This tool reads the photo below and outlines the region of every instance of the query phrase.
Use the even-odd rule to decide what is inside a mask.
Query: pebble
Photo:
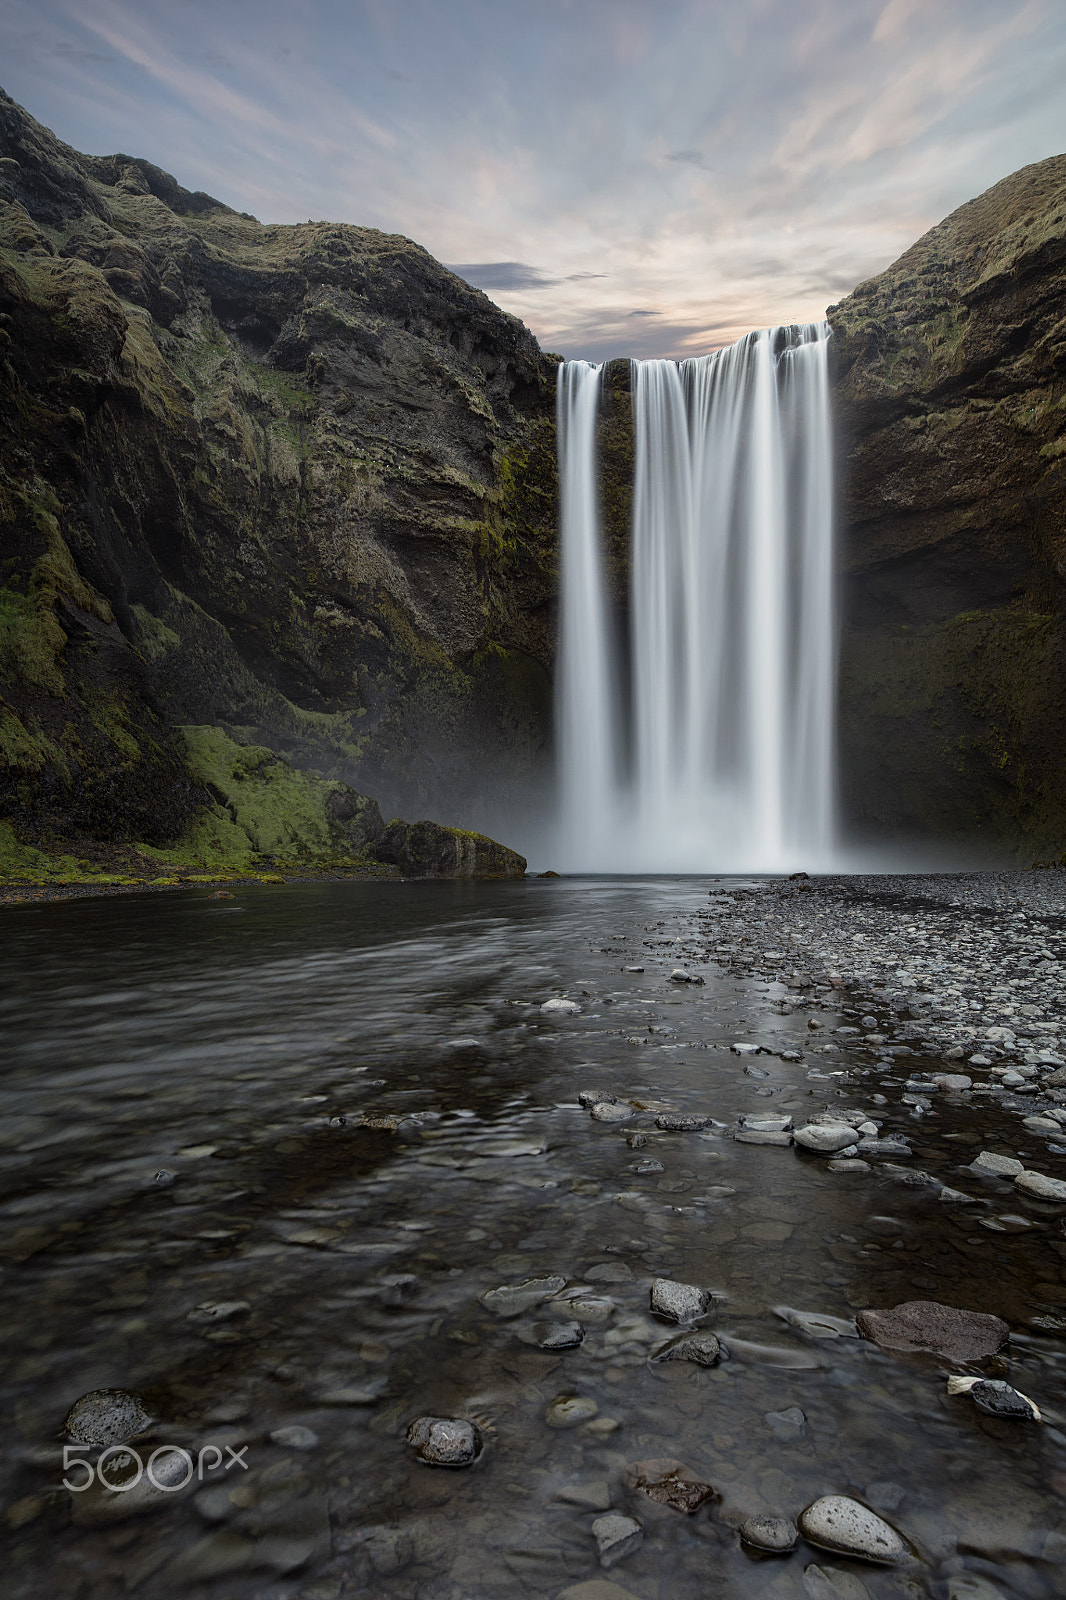
[[[1039,1413],[1028,1399],[1003,1380],[980,1380],[969,1389],[970,1397],[980,1410],[994,1416],[1029,1421],[1040,1420]]]
[[[594,1088],[580,1091],[578,1095],[578,1102],[584,1109],[590,1109],[595,1105],[605,1103],[611,1103],[619,1099],[613,1092],[603,1089]]]
[[[642,1545],[644,1535],[642,1525],[633,1518],[613,1511],[595,1519],[592,1525],[592,1532],[596,1542],[600,1566],[608,1569],[632,1553]]]
[[[642,1161],[636,1164],[633,1170],[638,1174],[645,1175],[663,1172],[665,1169],[664,1164],[658,1160],[649,1158]]]
[[[704,985],[705,981],[702,976],[692,974],[682,969],[674,969],[670,975],[670,982],[698,985]]]
[[[544,1275],[527,1279],[516,1285],[505,1285],[485,1292],[479,1296],[480,1303],[501,1318],[512,1318],[520,1315],[560,1292],[566,1286],[566,1279],[556,1275]]]
[[[64,1425],[68,1438],[76,1443],[92,1446],[107,1446],[124,1443],[143,1433],[154,1421],[140,1397],[131,1392],[113,1389],[86,1392],[70,1409]]]
[[[625,1469],[623,1482],[629,1490],[642,1494],[656,1503],[669,1507],[686,1515],[693,1515],[709,1500],[715,1497],[716,1491],[681,1462],[670,1458],[659,1458],[631,1463]]]
[[[795,1548],[798,1537],[798,1531],[794,1523],[785,1518],[758,1515],[747,1518],[739,1527],[738,1532],[743,1543],[755,1549],[771,1554],[787,1554]]]
[[[590,1109],[590,1115],[594,1120],[607,1123],[615,1123],[629,1120],[633,1114],[633,1108],[627,1103],[611,1101],[594,1104]]]
[[[950,1092],[961,1092],[971,1089],[973,1084],[972,1078],[964,1074],[946,1073],[934,1075],[932,1081],[945,1091]]]
[[[821,1497],[806,1508],[798,1519],[799,1530],[810,1543],[833,1552],[880,1564],[893,1564],[902,1560],[907,1554],[906,1547],[897,1532],[879,1516],[860,1503],[846,1496],[830,1495]]]
[[[765,1413],[764,1419],[774,1436],[782,1442],[796,1442],[804,1437],[807,1431],[807,1418],[799,1407],[794,1406],[781,1411]]]
[[[598,1415],[598,1404],[589,1398],[573,1395],[559,1394],[547,1405],[543,1419],[549,1428],[560,1430],[573,1428],[590,1421]]]
[[[835,1172],[849,1172],[870,1171],[870,1163],[858,1157],[834,1158],[827,1163],[827,1170]]]
[[[610,1509],[610,1486],[606,1480],[593,1480],[587,1482],[565,1485],[556,1491],[555,1499],[565,1504],[573,1505],[586,1510],[604,1512]]]
[[[901,1351],[930,1351],[960,1362],[979,1360],[999,1350],[1009,1337],[1009,1325],[997,1316],[959,1309],[931,1301],[911,1301],[887,1310],[860,1310],[855,1320],[862,1336],[883,1347]]]
[[[650,1309],[657,1315],[680,1324],[693,1321],[705,1314],[711,1297],[707,1291],[692,1285],[675,1283],[666,1279],[659,1278],[653,1282],[650,1293]]]
[[[426,1464],[439,1467],[459,1468],[471,1465],[481,1453],[483,1445],[480,1432],[475,1424],[465,1419],[451,1418],[421,1417],[410,1424],[406,1436],[407,1442],[415,1448],[420,1459]]]
[[[1032,1171],[1024,1170],[1013,1179],[1016,1188],[1036,1198],[1059,1202],[1066,1201],[1066,1182]]]
[[[319,1443],[319,1436],[306,1426],[294,1424],[280,1427],[272,1431],[269,1436],[272,1441],[282,1447],[305,1451],[316,1448]]]
[[[782,1132],[791,1130],[793,1125],[792,1115],[769,1116],[756,1113],[749,1113],[740,1118],[741,1126],[748,1130],[760,1132]]]
[[[559,997],[546,1001],[540,1007],[541,1013],[551,1015],[570,1015],[579,1013],[581,1009],[579,1004],[571,1000]]]
[[[810,1124],[795,1131],[794,1140],[796,1144],[817,1154],[834,1155],[851,1145],[855,1142],[854,1130],[849,1126],[841,1124],[816,1125]]]
[[[714,1334],[707,1331],[676,1336],[659,1347],[652,1353],[651,1360],[658,1363],[677,1360],[691,1362],[704,1367],[711,1367],[717,1364],[721,1356],[720,1342]]]
[[[575,1348],[583,1342],[585,1336],[582,1324],[576,1321],[540,1322],[533,1325],[539,1348],[550,1351]]]
[[[870,1600],[869,1590],[856,1574],[841,1569],[810,1564],[804,1571],[803,1584],[808,1600]]]
[[[657,1117],[656,1125],[660,1130],[669,1131],[699,1131],[705,1129],[713,1120],[708,1116],[686,1115],[663,1113]]]
[[[759,1130],[752,1128],[741,1128],[734,1133],[733,1137],[736,1142],[743,1144],[787,1148],[793,1143],[793,1137],[790,1132],[784,1131]]]

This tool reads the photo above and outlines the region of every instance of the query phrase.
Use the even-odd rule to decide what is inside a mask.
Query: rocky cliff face
[[[343,225],[263,226],[134,157],[90,158],[67,148],[0,92],[0,806],[23,839],[174,840],[212,800],[176,727],[215,727],[242,744],[269,747],[300,767],[374,795],[385,809],[469,824],[537,776],[547,746],[554,581],[554,368],[525,328],[406,239]]]
[[[841,456],[843,557],[842,759],[846,811],[867,835],[908,833],[1010,846],[1026,857],[1066,849],[1066,189],[1066,155],[1025,168],[949,216],[888,269],[829,311]]]

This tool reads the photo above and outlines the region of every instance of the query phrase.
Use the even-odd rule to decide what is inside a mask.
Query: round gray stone
[[[65,1420],[65,1432],[73,1442],[93,1446],[107,1446],[127,1442],[145,1431],[153,1420],[140,1397],[133,1393],[115,1389],[89,1391],[73,1405]]]
[[[855,1132],[849,1125],[826,1125],[808,1125],[795,1131],[793,1140],[796,1144],[817,1154],[834,1155],[855,1143]]]
[[[798,1531],[794,1523],[784,1518],[757,1515],[749,1518],[737,1529],[742,1542],[754,1549],[773,1554],[786,1554],[794,1549],[798,1538]]]
[[[458,1468],[469,1466],[478,1458],[482,1449],[481,1435],[476,1425],[466,1419],[423,1417],[412,1422],[407,1432],[407,1442],[415,1448],[420,1459],[426,1464],[439,1467]]]

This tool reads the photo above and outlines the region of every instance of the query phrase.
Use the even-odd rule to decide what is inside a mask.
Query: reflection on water
[[[909,1128],[918,1164],[956,1184],[997,1113],[946,1104],[916,1132],[895,1089],[842,1052],[843,1090],[775,1057],[759,1056],[759,1077],[721,1045],[744,1039],[808,1047],[801,1020],[774,1015],[758,987],[706,968],[705,987],[671,986],[669,949],[642,945],[683,931],[707,894],[695,883],[565,883],[318,885],[247,889],[232,903],[189,894],[18,908],[4,913],[0,976],[4,1048],[0,1150],[9,1593],[96,1599],[128,1592],[337,1600],[350,1594],[444,1600],[553,1595],[598,1573],[591,1522],[609,1506],[640,1518],[646,1538],[609,1576],[635,1597],[806,1596],[803,1571],[813,1560],[850,1569],[872,1596],[1042,1600],[1066,1591],[1066,1434],[1062,1417],[1066,1246],[1055,1212],[1031,1202],[957,1209],[879,1172],[837,1174],[795,1151],[734,1143],[737,1116],[757,1109],[805,1117],[830,1102],[858,1108],[883,1089],[887,1125]],[[850,1335],[855,1308],[926,1297],[1006,1316],[1014,1332],[1005,1372],[1047,1415],[1043,1428],[997,1421],[946,1391],[944,1362],[892,1356]],[[101,1387],[135,1390],[158,1421],[138,1449],[206,1449],[202,1481],[115,1507],[117,1496],[63,1489],[63,1419],[78,1396]],[[733,1531],[751,1513],[792,1517],[823,1493],[849,1493],[880,1509],[919,1552],[905,1576],[799,1550],[787,1559],[750,1560]],[[714,1291],[711,1324],[730,1356],[716,1367],[647,1360],[669,1331],[649,1314],[649,1282],[660,1275]],[[627,1462],[678,1457],[719,1493],[693,1518],[632,1498],[622,1482]],[[449,1473],[420,1465],[403,1435],[419,1415],[469,1418],[486,1445],[473,1469]],[[542,1273],[564,1280],[551,1299],[509,1318],[479,1296]],[[577,1100],[591,1086],[632,1097],[650,1109],[622,1123],[597,1123]],[[586,1337],[572,1348],[541,1350],[539,1321],[579,1321]],[[655,1111],[710,1114],[703,1132],[657,1132]],[[540,1003],[565,993],[582,1005],[578,1016],[542,1014]],[[795,1310],[833,1319],[812,1329]]]

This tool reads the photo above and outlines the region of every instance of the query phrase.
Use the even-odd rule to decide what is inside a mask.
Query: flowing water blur
[[[858,1055],[818,1057],[799,1018],[775,1014],[769,987],[706,964],[704,987],[670,984],[671,940],[687,937],[707,894],[695,881],[257,886],[224,903],[191,892],[5,910],[2,953],[3,1411],[8,1594],[98,1600],[118,1594],[465,1600],[551,1596],[598,1573],[590,1522],[607,1503],[640,1516],[646,1541],[609,1576],[640,1600],[688,1600],[707,1594],[801,1600],[812,1552],[755,1562],[739,1551],[734,1524],[753,1512],[792,1516],[823,1492],[850,1493],[881,1507],[918,1551],[906,1574],[851,1567],[871,1596],[1047,1600],[1063,1591],[1065,1464],[1062,1233],[1034,1207],[989,1229],[880,1172],[837,1174],[796,1150],[738,1145],[728,1135],[739,1113],[859,1106],[882,1081]],[[159,1420],[147,1443],[247,1452],[149,1514],[101,1525],[100,1499],[61,1488],[63,1417],[85,1390],[132,1388]],[[849,1335],[854,1309],[921,1296],[1002,1315],[1012,1323],[1010,1378],[1048,1413],[1044,1428],[996,1421],[946,1393],[943,1361],[892,1355]],[[713,1370],[646,1360],[667,1331],[648,1314],[649,1280],[659,1275],[712,1288],[727,1360]],[[501,1320],[478,1301],[484,1291],[547,1272],[591,1293],[584,1344],[554,1353],[536,1347],[527,1318]],[[626,1462],[676,1456],[718,1489],[715,1507],[690,1518],[625,1497]],[[463,1473],[425,1468],[403,1442],[407,1423],[421,1414],[471,1417],[487,1439],[480,1462]],[[718,1122],[703,1133],[660,1133],[646,1113],[647,1146],[631,1148],[624,1128],[593,1122],[576,1097],[591,1085]],[[909,1130],[920,1164],[954,1182],[997,1113],[963,1106]],[[545,1425],[545,1407],[562,1392],[595,1402],[594,1420],[565,1431]],[[805,1048],[803,1063],[731,1054],[736,1040]],[[812,1338],[795,1311],[845,1319]],[[540,1004],[566,993],[581,1013],[553,1018]],[[899,1099],[881,1111],[889,1128],[907,1118]]]
[[[794,865],[830,867],[837,847],[835,689],[838,626],[834,588],[832,460],[827,323],[762,329],[713,354],[693,359],[631,362],[635,460],[627,630],[620,627],[604,577],[595,429],[601,370],[584,362],[564,362],[558,377],[562,575],[558,699],[560,810],[554,854],[573,869],[610,871],[785,870]]]

